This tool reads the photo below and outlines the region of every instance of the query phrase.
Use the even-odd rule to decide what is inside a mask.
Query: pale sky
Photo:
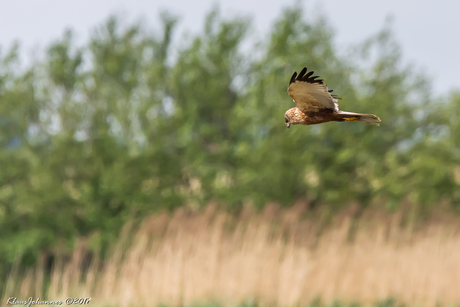
[[[183,31],[198,32],[202,28],[204,16],[214,5],[218,4],[224,17],[242,15],[251,17],[257,33],[266,34],[276,18],[280,16],[283,7],[292,6],[295,0],[283,1],[257,0],[155,0],[2,0],[0,4],[0,45],[3,52],[16,40],[21,42],[23,57],[28,58],[37,51],[42,50],[55,39],[60,37],[66,28],[72,28],[77,36],[77,40],[82,43],[88,39],[90,31],[103,22],[110,15],[115,13],[120,14],[129,22],[141,17],[150,27],[158,29],[158,14],[160,10],[166,10],[180,17],[180,23],[176,33],[179,37]],[[405,64],[413,64],[420,69],[426,70],[432,77],[435,94],[447,94],[452,88],[460,89],[460,1],[450,0],[390,0],[380,1],[358,0],[306,0],[302,2],[308,16],[314,16],[318,10],[325,14],[336,32],[336,45],[346,47],[360,42],[381,29],[387,16],[394,16],[393,28],[398,41],[401,45]]]

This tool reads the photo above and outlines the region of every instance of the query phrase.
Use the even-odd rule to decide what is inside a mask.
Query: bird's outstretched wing
[[[288,93],[302,112],[308,112],[317,111],[324,108],[331,109],[338,109],[337,102],[337,97],[331,95],[332,90],[328,90],[327,86],[324,84],[322,79],[315,79],[320,76],[313,76],[314,70],[307,73],[307,69],[306,67],[302,69],[298,76],[296,71],[291,78],[288,89]]]

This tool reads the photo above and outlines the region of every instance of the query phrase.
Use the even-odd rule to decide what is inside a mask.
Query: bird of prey
[[[332,90],[328,90],[322,79],[316,79],[320,76],[312,76],[314,71],[307,72],[306,66],[299,74],[296,71],[291,78],[288,89],[288,93],[296,104],[296,107],[290,109],[285,112],[285,124],[289,129],[291,125],[301,124],[306,125],[320,124],[331,121],[336,121],[340,122],[349,121],[356,121],[365,124],[379,126],[380,118],[372,114],[365,114],[340,111],[338,107],[338,97],[331,95]]]

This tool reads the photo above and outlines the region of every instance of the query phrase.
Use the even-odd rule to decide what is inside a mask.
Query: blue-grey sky
[[[222,14],[227,17],[242,15],[251,17],[256,31],[261,34],[266,33],[284,7],[293,5],[293,1],[245,0],[126,0],[3,0],[0,5],[0,45],[3,51],[15,40],[21,41],[23,54],[27,58],[37,50],[46,46],[53,40],[61,36],[65,28],[69,27],[75,30],[79,42],[84,42],[89,36],[91,29],[100,24],[112,13],[121,14],[128,22],[142,17],[147,24],[156,28],[159,10],[167,10],[176,15],[180,16],[179,33],[184,31],[197,32],[201,29],[204,17],[215,4],[219,4]],[[382,28],[386,17],[390,15],[394,17],[393,27],[397,39],[401,45],[405,63],[411,63],[431,74],[436,94],[445,94],[453,88],[460,89],[460,19],[458,13],[460,9],[460,1],[450,0],[392,0],[380,1],[358,0],[314,0],[302,2],[308,16],[313,16],[319,12],[324,13],[336,31],[336,45],[346,47],[362,41]]]

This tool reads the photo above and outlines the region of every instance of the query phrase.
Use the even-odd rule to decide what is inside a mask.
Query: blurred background
[[[460,22],[455,15],[460,5],[452,1],[388,1],[380,3],[361,1],[288,1],[271,4],[261,1],[156,2],[152,1],[21,1],[3,3],[0,16],[0,292],[4,304],[10,296],[24,301],[30,296],[51,300],[91,296],[93,305],[306,305],[355,304],[398,305],[452,305],[460,303],[460,217],[460,140],[459,41],[455,38]],[[341,99],[342,110],[376,114],[383,120],[380,128],[351,122],[285,129],[283,113],[294,105],[286,90],[292,73],[306,66],[316,72]]]

